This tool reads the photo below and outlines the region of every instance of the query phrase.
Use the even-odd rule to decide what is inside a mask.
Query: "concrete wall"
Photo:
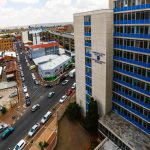
[[[84,39],[84,25],[83,27],[84,21],[83,16],[77,16],[79,17],[74,16],[74,32],[75,36],[74,34],[75,39],[74,37],[75,43],[75,60],[76,76],[76,100],[79,105],[83,108],[83,113],[85,114],[86,107],[85,98],[85,56]]]
[[[76,99],[78,104],[80,104],[83,109],[85,115],[86,109],[86,101],[85,97],[86,93],[85,88],[85,55],[84,36],[84,16],[89,15],[91,15],[91,31],[92,37],[91,35],[92,47],[91,46],[92,54],[92,97],[93,97],[97,100],[99,108],[99,111],[100,115],[104,115],[110,111],[112,106],[112,99],[111,101],[112,95],[112,63],[113,41],[113,14],[112,10],[100,10],[102,11],[97,11],[87,12],[79,14],[75,14],[74,17],[75,42],[75,46],[76,64],[75,62],[76,68],[76,81],[77,85],[76,92]],[[99,59],[105,63],[100,64],[94,61],[98,57],[92,52],[96,52],[100,54],[105,54]]]

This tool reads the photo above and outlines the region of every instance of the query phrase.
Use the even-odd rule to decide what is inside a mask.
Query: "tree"
[[[85,121],[85,125],[86,129],[90,132],[97,133],[98,129],[98,118],[99,120],[98,109],[97,102],[98,101],[94,100],[94,98],[91,98],[89,105],[88,111],[86,115]]]
[[[40,141],[39,144],[41,150],[44,150],[48,145],[49,144],[45,141]]]
[[[4,107],[3,106],[1,110],[2,114],[5,114],[7,111],[8,110]]]
[[[79,105],[75,102],[71,103],[70,103],[67,108],[66,110],[66,114],[69,120],[73,121],[79,119],[81,116],[81,109]]]

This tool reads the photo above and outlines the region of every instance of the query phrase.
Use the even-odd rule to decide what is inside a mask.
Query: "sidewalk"
[[[49,144],[48,148],[49,147],[54,145],[51,145],[51,140],[52,142],[55,137],[56,137],[57,133],[57,117],[54,117],[50,124],[48,126],[44,126],[44,130],[38,138],[34,141],[34,140],[33,138],[33,143],[26,146],[25,150],[38,150],[40,149],[39,144],[39,142],[43,141],[41,142],[45,141],[49,143]]]
[[[58,129],[58,120],[60,120],[64,113],[66,108],[69,104],[71,102],[75,100],[75,97],[74,92],[69,98],[69,99],[64,102],[64,103],[60,105],[61,104],[57,104],[60,106],[54,111],[52,118],[51,116],[50,122],[49,120],[46,124],[48,125],[44,125],[37,134],[37,135],[28,141],[28,145],[25,148],[25,150],[38,150],[40,149],[39,144],[39,142],[41,142],[45,141],[49,144],[47,148],[45,149],[50,150],[51,150],[56,146],[57,142],[57,138],[58,134],[57,135]],[[32,141],[33,143],[30,142]]]

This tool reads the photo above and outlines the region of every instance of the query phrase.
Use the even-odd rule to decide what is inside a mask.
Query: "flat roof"
[[[47,62],[39,65],[40,66],[42,70],[51,70],[55,68],[66,61],[70,60],[71,58],[68,56],[66,55],[62,55],[58,57],[57,58]]]
[[[112,112],[107,115],[100,118],[99,121],[99,122],[107,128],[118,137],[133,149],[136,150],[150,150],[150,137],[143,132],[139,129],[130,123],[128,122],[120,116],[116,114],[113,112]]]
[[[99,148],[95,150],[121,150],[119,147],[110,140],[109,139]],[[100,144],[101,144],[101,143],[100,142]]]
[[[34,45],[29,46],[29,48],[33,49],[37,50],[35,49],[43,48],[47,48],[57,46],[59,46],[59,43],[55,41],[48,43],[44,44],[43,42],[42,44]]]
[[[7,73],[13,72],[17,70],[17,65],[16,61],[8,61],[10,62],[6,62],[6,66],[5,71]]]
[[[1,90],[13,87],[17,86],[17,83],[14,81],[10,82],[0,82],[0,90]]]
[[[6,51],[4,52],[4,56],[9,56],[16,57],[16,52]]]
[[[113,14],[113,9],[99,9],[101,10],[96,10],[83,12],[73,14],[74,16],[78,16],[91,15],[89,14],[93,15],[92,14],[104,13],[108,13],[112,12]]]
[[[53,59],[57,58],[59,55],[54,55],[50,54],[52,55],[47,55],[43,56],[33,59],[33,60],[35,64],[36,65],[37,65],[41,63],[46,62]]]
[[[57,35],[68,38],[73,39],[74,39],[74,35],[70,34],[61,33],[49,31],[51,34]]]

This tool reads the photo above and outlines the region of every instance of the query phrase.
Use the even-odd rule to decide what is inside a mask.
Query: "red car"
[[[69,89],[66,94],[68,96],[70,96],[72,92],[72,91],[73,90]]]

